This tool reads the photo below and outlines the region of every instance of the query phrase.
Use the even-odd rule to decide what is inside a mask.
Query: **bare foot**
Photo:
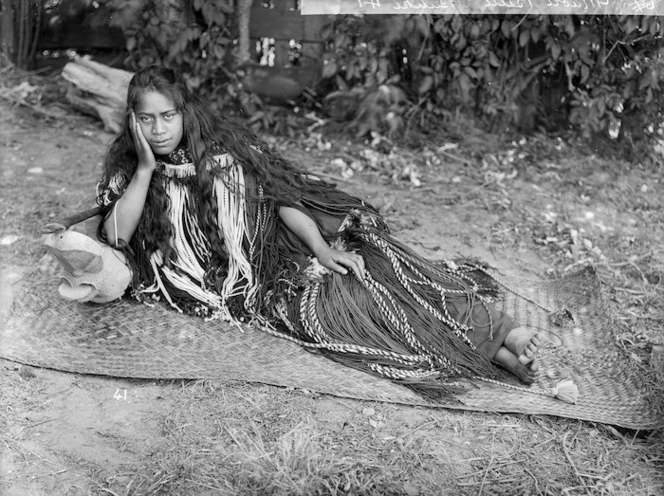
[[[501,346],[494,357],[494,360],[508,371],[514,375],[525,384],[531,384],[537,380],[540,366],[538,361],[534,357],[529,363],[525,364],[521,363],[517,356],[504,346]]]
[[[523,365],[527,365],[535,359],[535,355],[543,343],[543,340],[540,334],[524,327],[517,327],[508,333],[503,344],[504,347],[517,357],[519,362]]]

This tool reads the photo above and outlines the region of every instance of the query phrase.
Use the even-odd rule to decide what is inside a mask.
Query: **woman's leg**
[[[471,324],[471,330],[468,335],[479,353],[502,366],[526,384],[532,383],[537,377],[539,366],[535,359],[536,354],[543,341],[539,333],[524,327],[520,327],[511,316],[499,310],[492,305],[475,304],[470,307],[464,299],[450,299],[447,304],[453,316]]]

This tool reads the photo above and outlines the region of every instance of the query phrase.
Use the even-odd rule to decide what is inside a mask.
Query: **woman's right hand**
[[[138,170],[145,171],[151,173],[156,169],[156,160],[153,151],[143,133],[140,125],[133,110],[131,110],[130,117],[130,128],[138,156]]]

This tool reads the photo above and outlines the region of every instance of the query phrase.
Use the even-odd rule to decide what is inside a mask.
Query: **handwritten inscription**
[[[490,9],[494,7],[501,7],[517,9],[523,9],[524,5],[529,11],[533,7],[532,2],[528,0],[525,2],[521,0],[486,0],[486,6]]]
[[[655,0],[645,1],[635,0],[634,5],[633,3],[634,13],[638,14],[643,13],[648,13],[654,10],[656,4]]]
[[[590,14],[613,15],[664,15],[664,0],[301,0],[301,14],[406,14],[410,13],[445,14],[467,14],[518,13],[543,14]]]
[[[379,8],[381,7],[380,0],[358,0],[359,5],[360,9],[367,8]]]
[[[610,4],[610,0],[547,0],[547,6],[557,10],[564,9],[582,9],[588,11],[596,11],[600,9],[608,7]]]

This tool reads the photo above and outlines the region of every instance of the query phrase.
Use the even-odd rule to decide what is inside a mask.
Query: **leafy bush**
[[[656,137],[662,117],[662,91],[658,85],[663,73],[662,51],[661,47],[664,24],[657,16],[441,15],[401,15],[397,16],[340,16],[331,24],[326,36],[332,58],[324,73],[341,89],[354,86],[369,87],[385,83],[400,83],[416,104],[417,122],[425,126],[431,122],[430,116],[444,116],[459,108],[474,112],[496,130],[510,125],[522,131],[532,131],[538,126],[550,131],[579,130],[586,139],[599,135],[615,138],[628,150],[647,145]]]
[[[214,94],[218,86],[218,81],[229,74],[223,69],[229,63],[234,34],[232,29],[234,6],[233,0],[192,0],[190,9],[186,9],[187,3],[175,0],[109,0],[115,13],[111,20],[112,25],[120,27],[125,34],[129,56],[126,64],[133,70],[152,64],[163,64],[182,72],[192,87],[208,94]]]
[[[327,51],[323,74],[326,84],[319,85],[319,99],[334,91],[360,89],[368,92],[384,85],[399,85],[412,103],[404,117],[409,126],[415,122],[422,130],[431,129],[460,110],[473,113],[492,130],[513,129],[527,133],[539,128],[558,133],[575,130],[588,139],[604,137],[631,153],[646,150],[659,137],[664,97],[658,82],[664,74],[661,48],[664,24],[658,16],[479,15],[426,15],[334,16],[324,33]],[[235,37],[233,0],[194,0],[190,3],[177,0],[108,0],[116,12],[111,21],[125,32],[131,69],[154,63],[166,64],[184,73],[192,87],[218,100],[239,99],[243,107],[261,107],[260,100],[249,102],[246,96],[219,83],[236,77],[227,70]],[[276,115],[267,110],[260,122],[273,126]]]

